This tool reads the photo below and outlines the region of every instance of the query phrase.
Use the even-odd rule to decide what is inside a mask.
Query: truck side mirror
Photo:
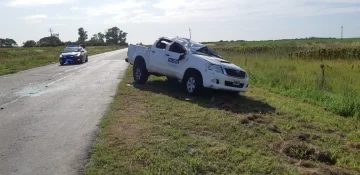
[[[185,57],[186,53],[184,53],[180,55],[179,60],[181,60],[185,59]]]

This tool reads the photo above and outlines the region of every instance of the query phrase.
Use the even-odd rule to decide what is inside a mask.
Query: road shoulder
[[[251,87],[249,92],[235,98],[224,94],[208,94],[202,97],[189,97],[180,90],[178,85],[169,85],[164,78],[151,77],[145,85],[132,85],[132,72],[130,68],[119,86],[118,91],[110,108],[100,125],[101,130],[93,149],[93,154],[85,172],[87,174],[113,174],[118,171],[127,174],[171,174],[175,171],[179,174],[307,174],[315,173],[324,174],[355,174],[360,173],[360,154],[359,121],[351,118],[343,118],[325,110],[296,99],[281,96],[256,87]]]

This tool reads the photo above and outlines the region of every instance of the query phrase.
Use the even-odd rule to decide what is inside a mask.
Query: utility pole
[[[343,38],[343,26],[341,26],[341,41]]]
[[[191,29],[189,26],[190,40],[192,38]]]
[[[51,48],[52,46],[53,48],[53,37],[52,39],[53,35],[53,31],[51,27],[49,31],[50,33]]]

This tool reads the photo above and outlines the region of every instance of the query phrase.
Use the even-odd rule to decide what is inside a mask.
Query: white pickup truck
[[[215,52],[206,46],[185,38],[174,38],[162,37],[155,42],[151,48],[135,45],[129,45],[128,50],[126,61],[133,65],[133,76],[136,84],[144,84],[148,79],[149,75],[163,76],[167,76],[169,81],[181,81],[187,93],[192,95],[201,92],[204,87],[208,88],[238,92],[243,92],[248,90],[248,74],[241,68],[223,59]]]

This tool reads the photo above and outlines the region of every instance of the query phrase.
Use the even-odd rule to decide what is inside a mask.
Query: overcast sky
[[[20,46],[25,40],[36,40],[49,35],[48,31],[50,27],[59,34],[62,41],[77,40],[77,28],[84,27],[90,37],[97,32],[103,32],[108,28],[115,26],[129,33],[128,38],[129,43],[135,43],[142,42],[146,44],[152,43],[155,39],[161,36],[178,36],[189,37],[189,26],[192,30],[193,40],[200,41],[237,40],[260,40],[307,37],[313,36],[324,37],[340,37],[342,24],[344,27],[344,37],[360,37],[360,0],[150,0],[146,1],[140,0],[0,0],[0,38],[14,38]]]

